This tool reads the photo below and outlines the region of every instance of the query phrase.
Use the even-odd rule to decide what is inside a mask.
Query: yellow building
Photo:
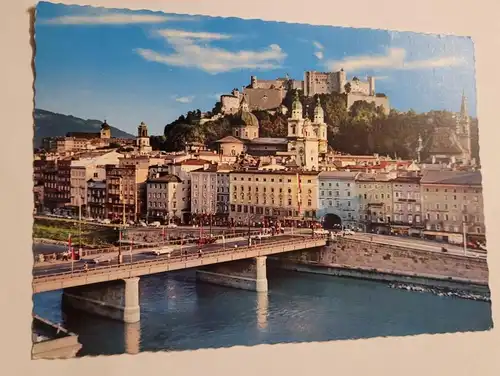
[[[463,233],[466,232],[468,239],[482,239],[485,235],[485,226],[481,172],[477,171],[470,172],[458,171],[425,171],[420,182],[425,226],[424,236],[429,238],[448,239],[454,239],[463,240]]]
[[[230,176],[230,220],[237,223],[259,222],[276,220],[293,221],[305,221],[312,220],[316,217],[317,203],[318,172],[310,171],[276,171],[250,170],[243,171],[231,171]]]
[[[396,177],[394,173],[360,173],[356,179],[357,191],[359,199],[359,213],[360,221],[364,226],[366,231],[377,231],[385,233],[390,232],[390,224],[393,218],[392,180]]]

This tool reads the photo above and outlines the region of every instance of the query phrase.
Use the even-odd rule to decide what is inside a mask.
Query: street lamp
[[[251,246],[251,219],[254,219],[255,217],[255,215],[250,215],[250,213],[248,213],[248,242],[248,246]]]
[[[465,220],[462,224],[463,238],[463,248],[464,256],[466,256],[467,250],[467,236],[466,223]]]

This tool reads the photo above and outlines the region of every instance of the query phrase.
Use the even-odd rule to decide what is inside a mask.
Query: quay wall
[[[32,359],[65,359],[75,357],[82,346],[78,341],[78,336],[42,318],[35,315],[33,318],[33,337],[35,338],[38,334],[42,334],[48,338],[39,342],[34,341],[32,348]]]
[[[288,269],[318,272],[318,268],[330,268],[329,274],[365,278],[408,282],[408,278],[419,279],[431,285],[436,285],[438,280],[444,280],[461,284],[471,284],[483,286],[488,286],[488,267],[485,259],[454,255],[443,253],[419,250],[390,245],[352,239],[345,237],[337,240],[318,250],[292,252],[275,257],[272,265]],[[302,266],[308,266],[313,268],[306,268]],[[393,278],[387,278],[390,274]]]

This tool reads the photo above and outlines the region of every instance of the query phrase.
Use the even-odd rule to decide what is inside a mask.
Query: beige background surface
[[[498,330],[471,334],[429,335],[410,337],[288,345],[261,346],[174,353],[150,353],[59,361],[30,361],[31,336],[30,331],[31,309],[31,235],[32,185],[31,176],[33,105],[31,57],[28,8],[36,4],[33,0],[1,0],[0,5],[1,68],[0,73],[1,165],[0,192],[1,212],[0,319],[0,375],[126,375],[130,374],[211,375],[229,375],[284,374],[291,375],[327,373],[341,375],[500,375],[500,343]],[[500,2],[496,0],[467,1],[461,0],[358,0],[354,2],[321,0],[314,1],[278,0],[229,1],[223,0],[143,1],[63,1],[71,3],[158,10],[294,22],[469,35],[475,41],[481,154],[484,176],[486,214],[494,319],[498,323],[500,312],[497,301],[500,291],[500,233],[497,229],[500,216],[500,201],[497,192],[500,181],[498,159],[500,88],[499,60],[500,42]]]

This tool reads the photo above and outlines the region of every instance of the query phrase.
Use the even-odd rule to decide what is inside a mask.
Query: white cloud
[[[101,14],[81,15],[68,15],[39,21],[43,24],[56,25],[114,25],[137,24],[150,24],[161,23],[169,21],[187,21],[193,19],[190,17],[182,17],[162,15],[144,14],[112,13],[105,12]]]
[[[322,44],[316,41],[313,41],[313,43],[314,47],[320,50],[323,50],[324,48]]]
[[[197,68],[213,74],[241,69],[275,69],[280,67],[287,55],[278,45],[273,44],[259,51],[245,50],[233,51],[211,46],[206,42],[209,37],[213,38],[220,34],[202,33],[189,33],[198,35],[205,34],[205,38],[184,37],[163,35],[174,51],[172,54],[165,54],[149,49],[138,48],[134,51],[146,60],[168,65],[186,67]],[[203,43],[199,42],[200,39]]]
[[[369,69],[394,69],[405,70],[424,69],[457,66],[467,63],[463,58],[453,57],[441,57],[410,61],[406,61],[406,50],[401,48],[390,48],[386,55],[381,55],[375,56],[371,55],[359,56],[350,56],[343,59],[334,61],[332,60],[325,62],[326,68],[333,71],[337,71],[342,68],[347,71],[357,71]]]
[[[192,102],[195,97],[193,96],[184,96],[180,97],[174,97],[177,102],[185,104],[190,103]]]
[[[230,39],[232,35],[218,33],[204,32],[192,32],[180,30],[166,29],[161,30],[157,30],[157,34],[165,38],[197,39],[206,40],[217,40]]]
[[[315,51],[315,56],[320,60],[322,60],[324,56],[322,51],[317,51],[316,53]]]

